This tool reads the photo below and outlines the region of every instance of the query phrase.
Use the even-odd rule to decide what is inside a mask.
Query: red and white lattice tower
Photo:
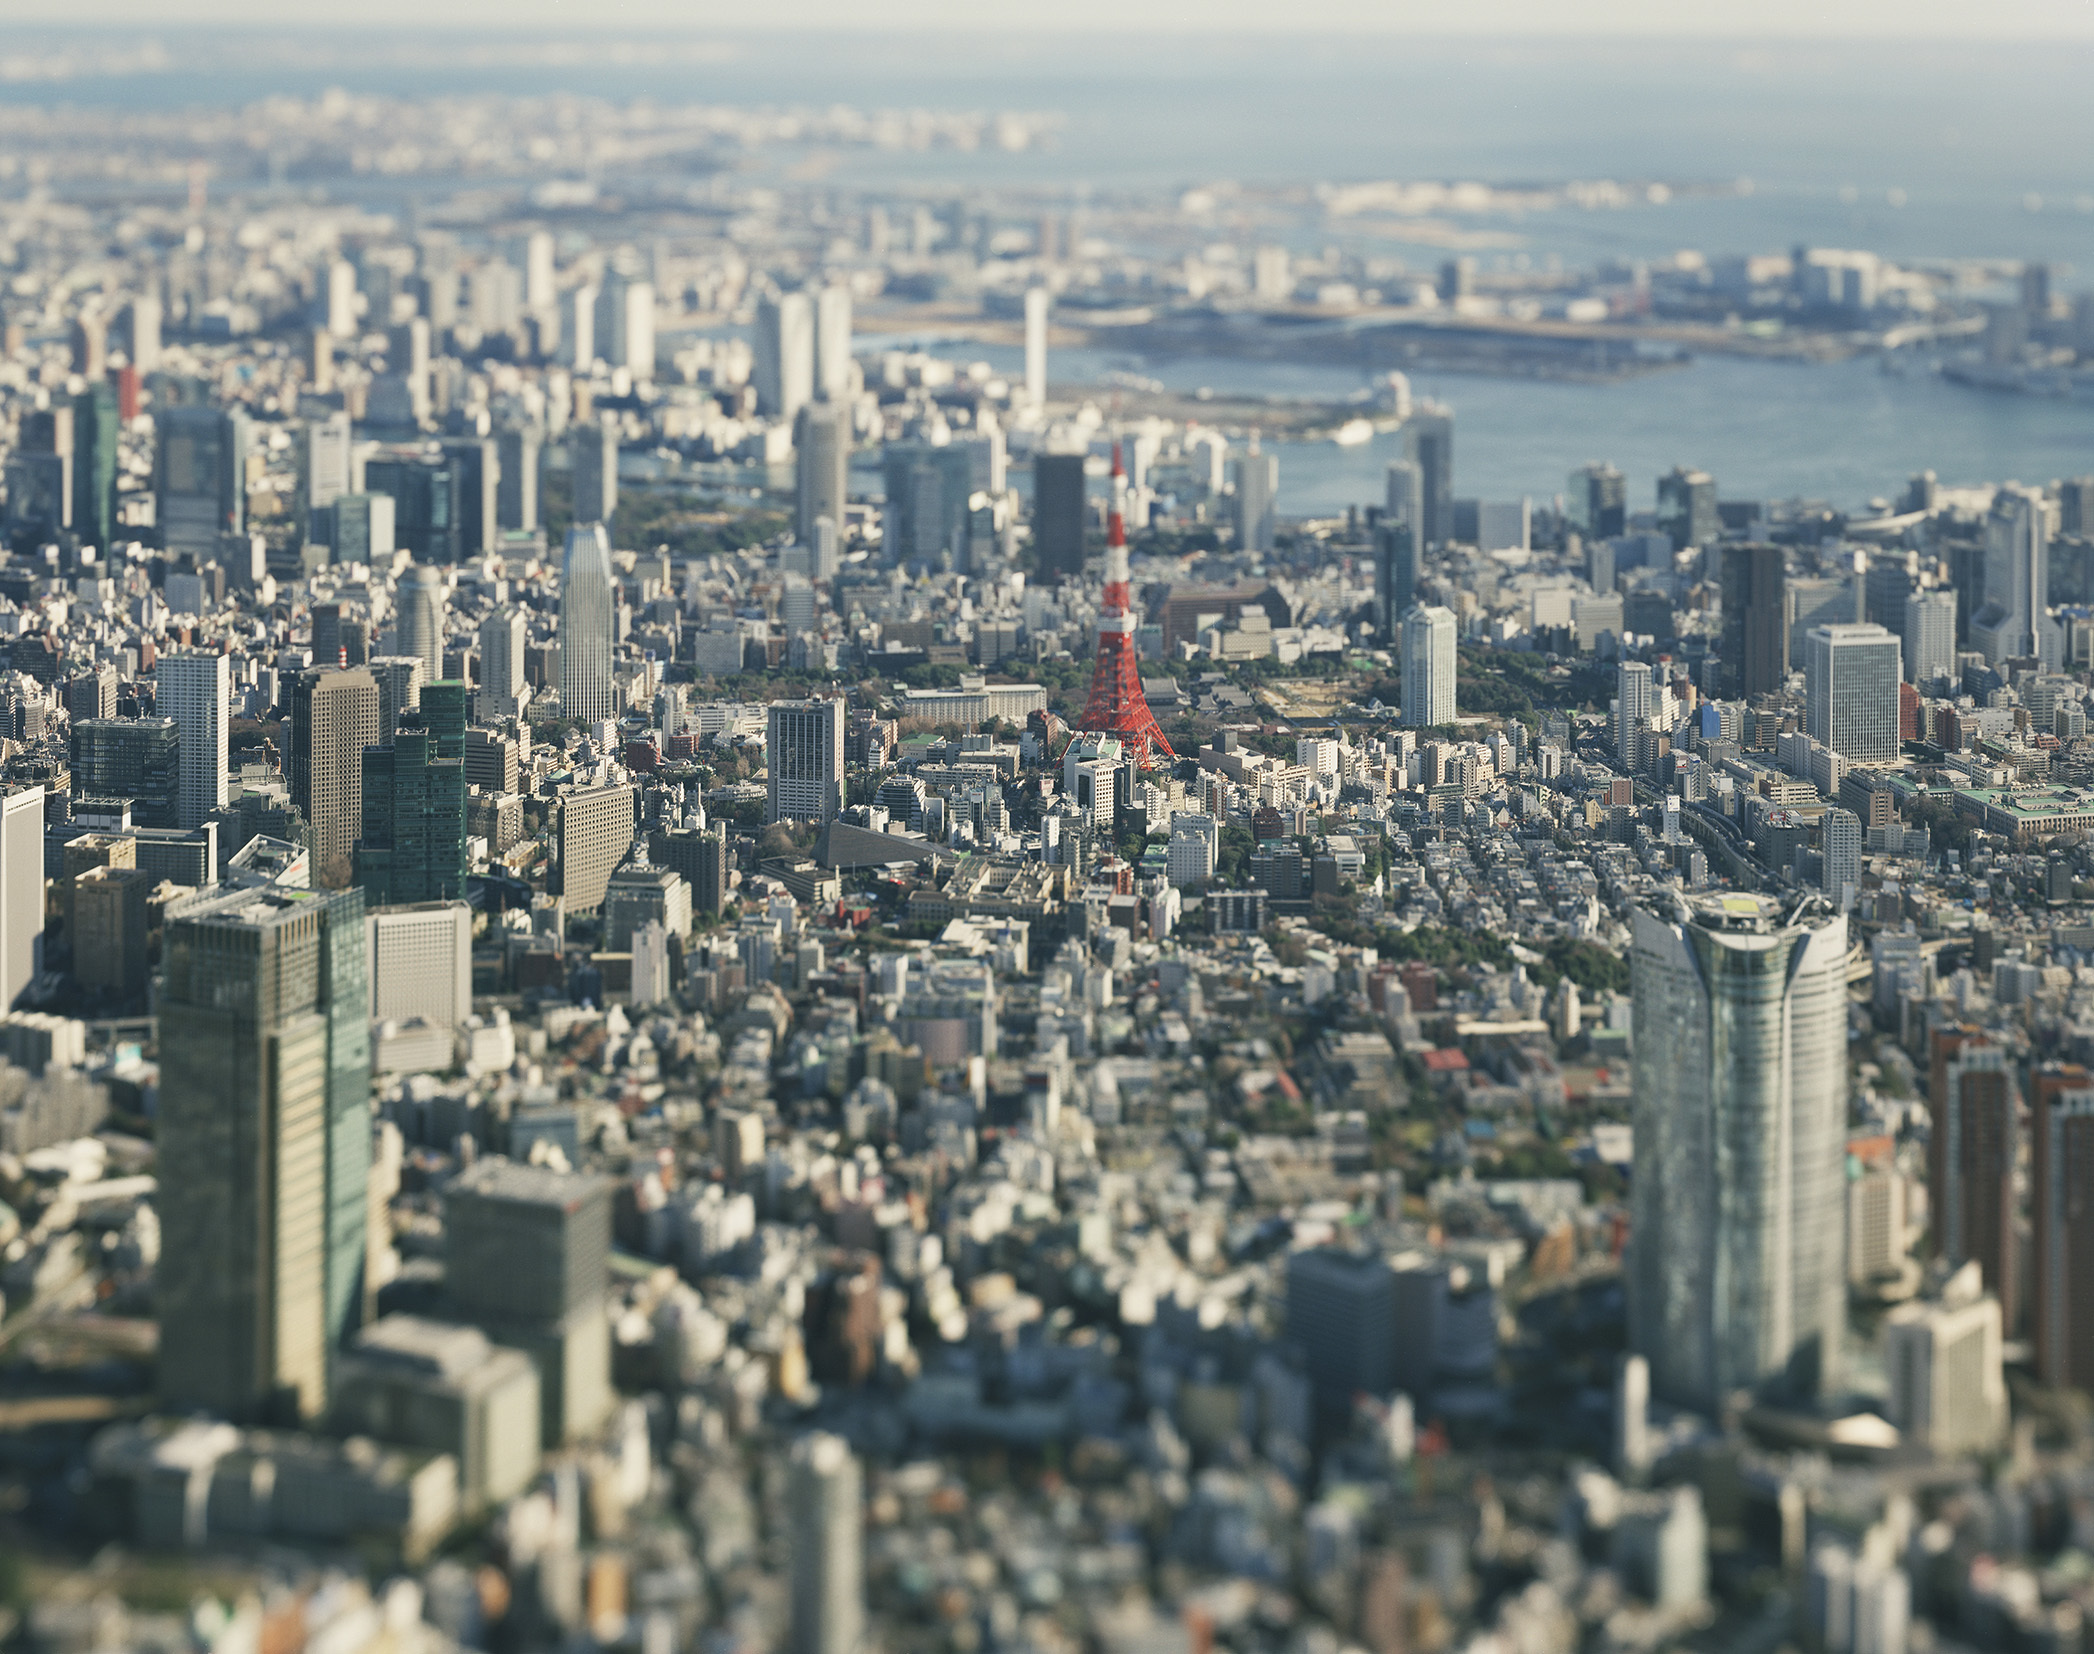
[[[1098,631],[1094,676],[1080,726],[1084,731],[1106,733],[1118,738],[1127,752],[1144,764],[1175,756],[1147,704],[1140,681],[1134,635],[1136,620],[1132,607],[1129,562],[1124,529],[1124,496],[1126,483],[1117,443],[1114,448],[1103,601]]]

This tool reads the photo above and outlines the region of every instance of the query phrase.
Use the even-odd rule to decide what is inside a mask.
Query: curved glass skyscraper
[[[1763,896],[1724,893],[1668,918],[1637,912],[1632,963],[1635,1035],[1633,1228],[1627,1281],[1631,1349],[1647,1358],[1655,1395],[1712,1414],[1737,1390],[1816,1395],[1836,1376],[1845,1314],[1846,923],[1807,902],[1788,909]]]
[[[563,558],[559,624],[559,680],[563,715],[591,723],[613,716],[612,682],[614,585],[607,531],[601,523],[583,523],[569,529]]]

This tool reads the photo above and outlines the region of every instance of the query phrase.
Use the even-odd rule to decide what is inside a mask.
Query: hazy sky
[[[250,25],[273,32],[314,27],[591,31],[635,29],[728,33],[757,27],[910,30],[1221,32],[1424,32],[1453,35],[1613,35],[1773,39],[1803,37],[2030,39],[2094,38],[2094,7],[2081,0],[1717,0],[1252,0],[1066,0],[1020,5],[987,0],[767,0],[759,6],[676,0],[310,0],[292,9],[275,0],[5,0],[11,26],[172,28],[187,25]]]

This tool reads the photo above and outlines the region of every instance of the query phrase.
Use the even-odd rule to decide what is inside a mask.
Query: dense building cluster
[[[1312,1654],[1719,1647],[2084,1649],[2094,1597],[2094,744],[2094,479],[1949,488],[1929,473],[1865,509],[1728,497],[1699,469],[1657,477],[1649,511],[1599,462],[1542,504],[1460,494],[1455,415],[1385,374],[1375,412],[1401,439],[1382,497],[1325,520],[1280,510],[1280,457],[1248,423],[1122,415],[1097,388],[1049,383],[1050,327],[1129,285],[1068,225],[835,198],[799,217],[724,187],[644,206],[538,195],[435,229],[295,197],[78,214],[11,201],[0,379],[6,549],[0,578],[0,1436],[0,1615],[35,1649],[568,1649]],[[1662,280],[1674,304],[1726,283],[1784,313],[1932,314],[1930,286],[1857,253]],[[859,343],[854,316],[939,302],[958,286],[1013,329],[1024,373]],[[1217,292],[1267,307],[1346,308],[1276,249],[1211,251]],[[2034,274],[1986,335],[1999,374],[2075,324]],[[1471,318],[1533,320],[1453,263],[1432,301]],[[319,147],[342,110],[276,111]],[[837,142],[890,140],[836,112]]]

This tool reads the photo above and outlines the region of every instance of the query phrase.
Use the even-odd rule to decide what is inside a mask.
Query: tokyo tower
[[[1124,530],[1125,479],[1118,444],[1114,446],[1102,613],[1099,621],[1094,676],[1080,724],[1081,730],[1113,735],[1143,764],[1175,756],[1145,699],[1140,680],[1134,640],[1136,620],[1132,610],[1129,562]]]

